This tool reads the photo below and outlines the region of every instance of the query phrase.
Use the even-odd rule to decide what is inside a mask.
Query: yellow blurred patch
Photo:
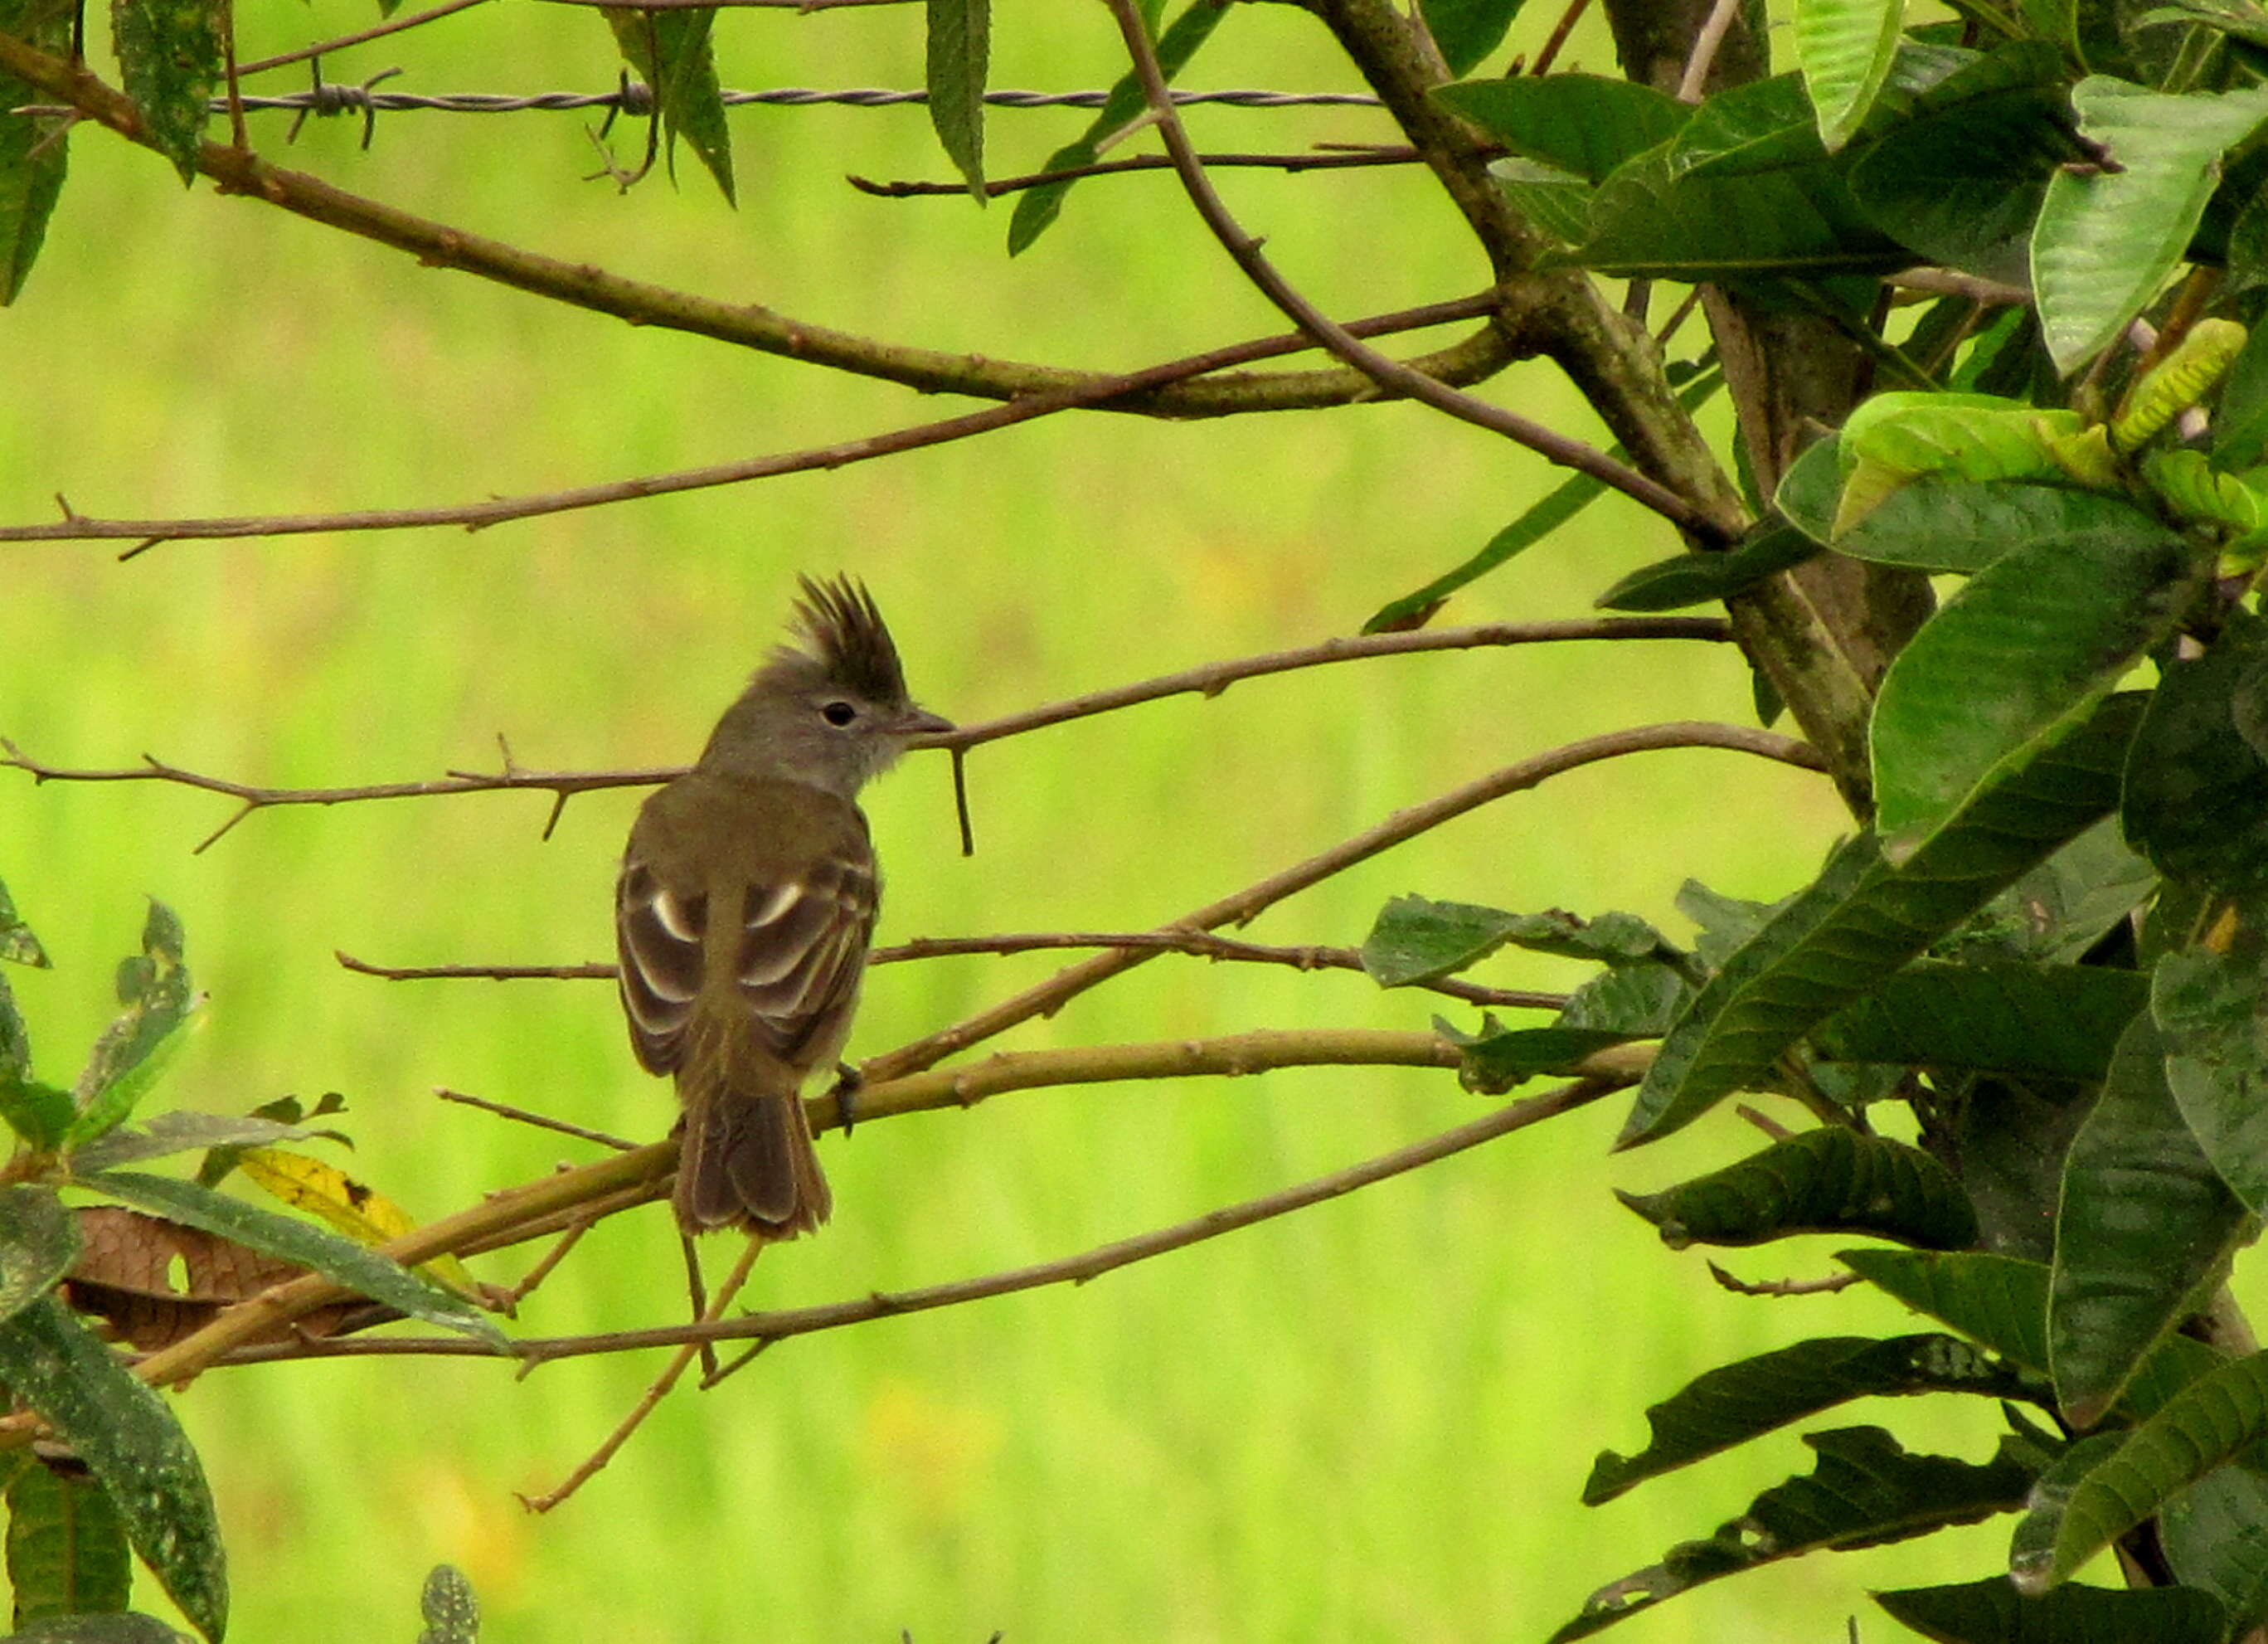
[[[862,1446],[868,1468],[887,1479],[896,1498],[925,1521],[944,1522],[964,1516],[999,1446],[999,1423],[990,1411],[948,1398],[919,1383],[895,1381],[882,1383],[868,1404],[863,1422]]]

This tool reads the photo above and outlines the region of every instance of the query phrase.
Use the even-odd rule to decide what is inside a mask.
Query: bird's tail
[[[689,1235],[734,1226],[768,1240],[787,1239],[814,1230],[830,1216],[831,1194],[820,1165],[792,1070],[762,1052],[738,1056],[736,1024],[720,1024],[722,1031],[704,1033],[698,1017],[677,1084],[685,1110],[679,1169],[673,1199],[680,1226]]]

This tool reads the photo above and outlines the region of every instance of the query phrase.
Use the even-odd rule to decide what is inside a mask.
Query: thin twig
[[[1707,81],[1726,34],[1745,4],[1745,0],[1717,0],[1697,35],[1676,92],[1678,101],[1696,105],[1703,100]]]
[[[394,18],[372,27],[239,66],[239,75],[247,76],[304,61],[312,60],[386,36],[416,28],[485,3],[487,0],[446,0],[445,4],[418,12]]]
[[[612,1459],[673,1388],[707,1343],[689,1338],[609,1436],[555,1489],[540,1496],[519,1498],[531,1513],[548,1513],[564,1502]],[[743,1286],[764,1245],[761,1239],[750,1238],[702,1318],[704,1323],[717,1321]]]
[[[1722,643],[1730,633],[1722,619],[1663,616],[1483,624],[1458,628],[1335,638],[1297,649],[1220,661],[1081,696],[920,740],[917,746],[963,748],[1049,726],[1183,694],[1214,697],[1241,680],[1359,659],[1413,652],[1580,640],[1690,639]],[[578,793],[624,786],[658,785],[684,773],[684,766],[583,771],[541,771],[519,769],[507,757],[500,772],[452,771],[442,779],[306,789],[264,787],[188,770],[145,755],[143,765],[113,769],[85,769],[53,765],[33,758],[7,737],[0,737],[0,767],[21,769],[39,782],[168,782],[215,793],[239,800],[239,810],[194,848],[201,852],[255,810],[270,807],[526,790],[550,793],[555,802],[544,831],[548,837],[567,799]]]
[[[503,1309],[508,1316],[548,1278],[595,1223],[594,1220],[585,1216],[571,1223],[546,1252],[517,1284],[503,1294]]]
[[[1169,930],[1137,933],[1041,933],[950,938],[924,938],[869,951],[869,966],[950,956],[1009,954],[1071,948],[1163,948],[1223,962],[1278,964],[1300,969],[1366,970],[1359,949],[1345,947],[1263,945],[1236,940],[1208,933]],[[615,980],[618,968],[604,962],[563,965],[489,965],[379,966],[338,951],[334,958],[350,971],[391,981],[447,979],[524,980]],[[1413,985],[1486,1007],[1558,1009],[1565,1007],[1567,996],[1562,993],[1491,988],[1451,978],[1441,978]],[[442,1091],[452,1099],[490,1105]]]
[[[1094,408],[1256,360],[1303,351],[1315,345],[1304,335],[1288,334],[1233,345],[1118,375],[1096,376],[1072,387],[1033,393],[989,408],[826,446],[669,473],[460,505],[307,514],[148,520],[102,520],[66,510],[63,519],[48,524],[0,527],[0,541],[133,540],[138,545],[120,557],[129,559],[159,542],[455,526],[475,531],[505,522],[662,495],[740,483],[818,469],[830,470],[980,435],[1059,412]],[[1489,314],[1499,300],[1492,291],[1373,318],[1351,328],[1366,335],[1414,329]]]
[[[1204,930],[1248,922],[1273,903],[1470,810],[1588,764],[1646,751],[1683,748],[1714,748],[1746,753],[1816,771],[1825,765],[1818,751],[1795,740],[1745,726],[1689,721],[1624,729],[1577,741],[1523,760],[1406,810],[1318,855],[1170,922],[1163,929]],[[1068,967],[1041,984],[954,1025],[864,1064],[862,1073],[872,1080],[894,1079],[934,1065],[944,1058],[1037,1015],[1051,1015],[1075,996],[1155,956],[1155,950],[1115,949]]]
[[[1256,167],[1301,173],[1314,170],[1415,164],[1422,158],[1414,147],[1403,146],[1349,152],[1307,153],[1219,153],[1203,156],[1204,165],[1216,167]],[[1173,169],[1169,156],[1141,155],[1049,171],[986,181],[986,197],[993,198],[1049,184],[1109,174]],[[966,181],[879,181],[852,173],[844,179],[855,189],[873,196],[892,198],[968,195]]]
[[[579,1126],[557,1118],[444,1087],[436,1087],[434,1095],[442,1101],[474,1107],[514,1121],[622,1151],[630,1150],[640,1145],[605,1132]]]
[[[1250,282],[1305,332],[1314,336],[1348,365],[1371,377],[1383,391],[1412,398],[1456,418],[1514,440],[1553,462],[1588,475],[1626,495],[1703,542],[1723,546],[1737,534],[1736,529],[1655,480],[1601,451],[1535,421],[1441,383],[1368,347],[1310,303],[1274,267],[1263,253],[1261,241],[1242,229],[1212,186],[1174,103],[1135,0],[1108,0],[1124,45],[1182,183],[1197,211]]]
[[[1590,0],[1569,0],[1528,72],[1532,76],[1540,77],[1548,73],[1588,5]]]
[[[1120,1268],[1300,1210],[1425,1166],[1587,1104],[1631,1081],[1627,1076],[1582,1080],[1536,1096],[1506,1104],[1468,1123],[1339,1171],[1070,1257],[983,1277],[812,1307],[748,1314],[728,1320],[563,1338],[522,1339],[514,1347],[528,1361],[541,1363],[564,1358],[704,1341],[746,1340],[766,1342],[1063,1283],[1081,1284]],[[261,1344],[232,1351],[226,1362],[241,1363],[291,1359],[401,1355],[494,1356],[495,1350],[463,1338],[396,1338]]]
[[[1708,1270],[1719,1286],[1736,1294],[1777,1297],[1832,1294],[1860,1282],[1862,1277],[1855,1272],[1840,1272],[1813,1279],[1786,1279],[1765,1281],[1742,1280],[1712,1261],[1707,1263]]]
[[[2029,306],[2033,301],[2032,293],[2025,288],[1943,268],[1925,267],[1911,269],[1886,279],[1887,285],[1931,294],[1964,297],[1989,306]]]

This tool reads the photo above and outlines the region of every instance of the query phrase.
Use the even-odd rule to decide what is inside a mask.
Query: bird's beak
[[[953,722],[935,714],[914,706],[900,718],[895,728],[902,734],[911,737],[949,734],[957,728]]]

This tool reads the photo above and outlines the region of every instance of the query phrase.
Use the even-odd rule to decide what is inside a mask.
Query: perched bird
[[[635,1053],[650,1073],[674,1073],[683,1111],[681,1151],[674,1200],[679,1223],[689,1234],[734,1226],[774,1241],[809,1232],[828,1219],[832,1203],[801,1104],[800,1089],[814,1070],[833,1066],[850,1032],[879,903],[880,879],[865,819],[854,800],[861,785],[895,761],[915,736],[954,728],[909,700],[896,649],[871,594],[849,577],[818,583],[804,577],[793,623],[801,644],[778,647],[719,721],[696,767],[649,797],[629,837],[615,900],[620,990]]]

